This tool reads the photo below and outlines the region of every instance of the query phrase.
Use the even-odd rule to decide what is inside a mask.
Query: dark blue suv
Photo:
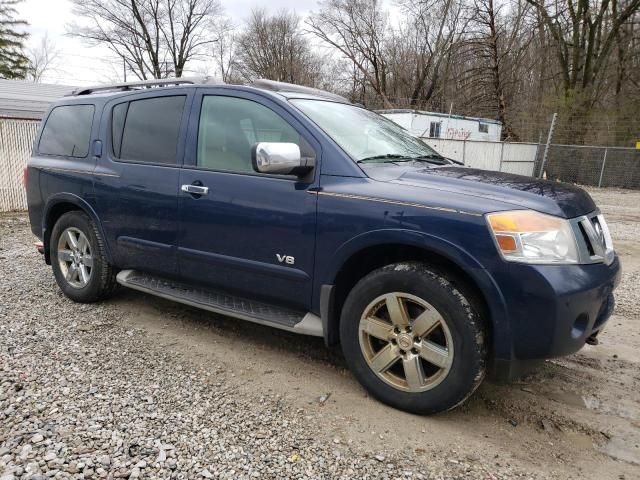
[[[303,334],[322,336],[328,346],[340,344],[351,371],[371,394],[386,403],[411,412],[432,413],[456,407],[476,389],[488,371],[500,379],[513,379],[539,360],[574,353],[587,342],[593,343],[614,309],[613,292],[620,278],[620,266],[604,219],[586,191],[565,184],[453,165],[419,139],[382,117],[331,93],[276,82],[258,81],[252,86],[232,86],[192,80],[167,80],[81,89],[55,103],[44,119],[25,173],[31,227],[63,293],[76,302],[91,302],[107,297],[117,284],[226,315]]]

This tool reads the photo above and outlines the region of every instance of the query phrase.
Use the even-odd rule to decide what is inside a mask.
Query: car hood
[[[424,164],[417,168],[389,164],[379,165],[365,169],[367,175],[376,180],[425,188],[491,199],[510,204],[517,208],[525,208],[567,218],[571,218],[589,213],[597,208],[587,192],[580,188],[569,184],[538,179],[526,176],[455,166],[424,168]]]

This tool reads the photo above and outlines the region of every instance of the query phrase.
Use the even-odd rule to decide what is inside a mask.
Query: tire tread
[[[419,414],[431,414],[453,409],[465,402],[480,385],[486,375],[486,361],[488,349],[486,334],[487,326],[482,311],[472,295],[465,294],[463,289],[457,285],[454,277],[421,262],[410,261],[391,264],[373,271],[358,281],[349,294],[343,306],[340,324],[340,335],[344,355],[353,373],[368,391],[378,399],[397,408]],[[361,313],[360,308],[376,296],[387,289],[395,289],[401,278],[406,283],[408,279],[422,281],[421,288],[429,294],[450,306],[466,338],[464,371],[459,371],[454,375],[450,372],[448,377],[432,390],[419,393],[403,392],[385,384],[363,363],[357,338],[349,338],[357,334],[357,326]],[[433,304],[433,300],[425,296],[425,300]]]
[[[66,226],[74,226],[82,230],[91,229],[84,233],[89,237],[93,237],[97,246],[94,256],[94,271],[98,270],[99,276],[96,284],[92,285],[88,289],[72,290],[65,284],[58,269],[55,251],[52,251],[52,267],[58,284],[65,295],[77,302],[88,303],[99,301],[109,297],[118,287],[116,280],[117,271],[108,261],[104,240],[95,222],[84,212],[80,210],[73,210],[62,215],[53,226],[50,249],[55,249],[62,229]],[[90,280],[95,282],[95,277]]]

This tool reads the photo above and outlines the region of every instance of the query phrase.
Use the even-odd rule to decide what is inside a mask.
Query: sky
[[[43,35],[47,34],[60,53],[54,69],[44,76],[43,82],[76,86],[110,82],[122,79],[122,67],[113,53],[104,47],[90,47],[82,41],[67,35],[68,25],[74,18],[70,1],[66,0],[24,0],[18,7],[19,16],[30,24],[27,30],[31,35],[26,44],[30,47],[35,47],[40,43]],[[293,9],[299,14],[304,16],[317,7],[317,0],[237,0],[220,0],[226,13],[237,24],[241,24],[253,8],[267,7],[269,11],[276,11],[280,9]]]

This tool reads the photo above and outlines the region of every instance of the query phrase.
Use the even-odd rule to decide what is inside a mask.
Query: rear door
[[[42,216],[46,214],[45,209],[56,203],[52,196],[73,195],[91,203],[93,191],[92,173],[95,167],[96,159],[91,150],[91,139],[98,135],[99,111],[94,104],[71,103],[58,105],[53,108],[43,123],[42,130],[29,163],[29,170],[27,192],[30,220],[35,233],[42,237],[44,232],[39,231],[44,222]],[[53,228],[52,224],[46,228]],[[4,158],[0,157],[0,163]]]
[[[208,189],[204,196],[180,192],[180,215],[182,223],[178,251],[180,275],[197,282],[208,284],[252,298],[259,298],[294,307],[308,308],[311,295],[314,260],[316,217],[316,195],[311,194],[319,179],[320,144],[287,111],[273,101],[252,93],[218,89],[200,89],[195,98],[185,162],[180,181],[181,186],[197,185]],[[316,157],[316,169],[305,178],[259,174],[252,169],[251,147],[259,141],[290,142],[299,144],[303,155]]]
[[[173,274],[176,270],[176,252],[178,228],[177,196],[181,165],[184,152],[184,140],[192,90],[168,89],[166,93],[146,93],[123,97],[108,103],[104,113],[102,130],[103,154],[96,169],[95,184],[99,217],[103,225],[108,242],[117,265],[123,268],[135,268],[158,273]]]

